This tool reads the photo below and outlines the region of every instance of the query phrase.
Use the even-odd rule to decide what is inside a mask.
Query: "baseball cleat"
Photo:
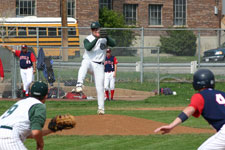
[[[72,88],[72,92],[76,92],[79,93],[83,91],[82,85],[81,84],[77,85],[73,90]]]
[[[97,114],[100,115],[104,115],[105,114],[104,110],[100,109],[98,109]]]
[[[81,86],[79,86],[75,88],[75,91],[78,92],[82,92],[83,90]]]

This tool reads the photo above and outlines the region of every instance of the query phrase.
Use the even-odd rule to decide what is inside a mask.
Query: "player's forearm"
[[[107,45],[112,47],[116,46],[116,44],[115,39],[114,41],[111,37],[107,37]]]
[[[12,52],[16,52],[15,51],[13,48],[6,45],[4,45],[2,46]]]
[[[168,125],[172,128],[170,129],[172,129],[182,123],[181,119],[178,117],[173,121],[173,122]]]
[[[36,62],[33,62],[33,70],[36,70]]]
[[[42,136],[46,136],[52,133],[55,133],[49,129],[44,129],[46,130],[42,130]]]
[[[185,116],[186,117],[183,117],[179,115],[170,125],[172,128],[176,127],[178,125],[183,122],[187,119],[195,112],[195,108],[191,106],[189,106],[185,108],[182,112]]]
[[[42,130],[32,130],[31,137],[35,139],[36,141],[37,149],[40,150],[38,149],[42,150],[44,146],[44,142],[42,132]]]
[[[84,41],[84,46],[87,51],[91,51],[92,49],[95,45],[98,39],[96,37],[96,39],[91,42],[89,42],[86,38]]]
[[[114,71],[116,75],[117,72],[117,64],[114,65]]]

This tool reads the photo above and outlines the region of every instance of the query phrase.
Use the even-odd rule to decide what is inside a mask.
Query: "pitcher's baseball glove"
[[[100,29],[100,38],[107,38],[108,34],[107,36],[107,31],[104,29]]]
[[[65,114],[67,115],[58,115],[52,118],[48,125],[48,129],[52,130],[54,132],[65,129],[70,129],[74,128],[76,124],[75,117],[69,114]]]

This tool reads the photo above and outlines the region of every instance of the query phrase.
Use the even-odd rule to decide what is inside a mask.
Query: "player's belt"
[[[92,61],[95,63],[104,65],[104,63],[102,62],[98,62]]]
[[[28,69],[32,67],[31,65],[30,67],[24,68],[21,67],[21,69]]]
[[[7,126],[3,125],[1,126],[0,127],[1,128],[12,130],[14,128]]]

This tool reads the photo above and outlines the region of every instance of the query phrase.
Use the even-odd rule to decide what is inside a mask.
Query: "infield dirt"
[[[68,130],[60,131],[53,134],[62,135],[144,135],[157,134],[153,132],[156,128],[162,125],[165,125],[165,123],[158,122],[150,120],[127,116],[106,114],[107,115],[93,115],[75,116],[76,120],[77,123],[75,128]],[[200,133],[215,133],[215,130],[211,129],[205,129],[186,127],[182,126],[178,126],[169,134]],[[50,120],[51,119],[47,119],[46,123],[44,128],[47,129],[47,125]]]

